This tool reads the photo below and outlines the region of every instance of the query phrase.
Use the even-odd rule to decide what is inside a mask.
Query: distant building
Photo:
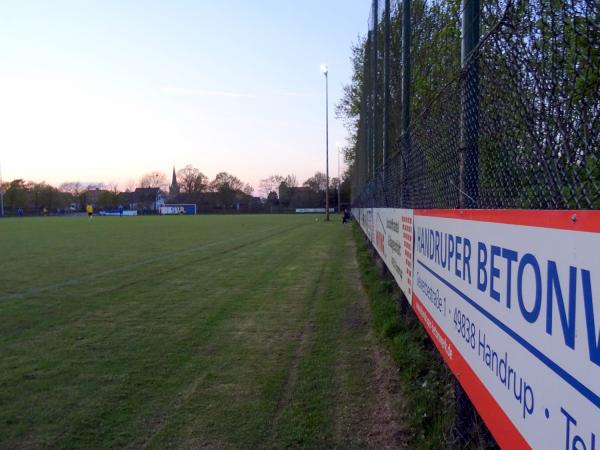
[[[134,202],[134,192],[128,191],[124,191],[126,192],[121,192],[120,194],[124,201],[124,206],[129,209],[135,209],[131,206]]]
[[[101,198],[105,194],[110,192],[104,189],[100,189],[96,187],[97,188],[92,188],[88,189],[81,194],[80,197],[84,205],[89,204],[93,204],[91,205],[97,206]]]
[[[136,188],[134,192],[130,193],[128,197],[130,204],[130,209],[141,210],[158,211],[161,206],[165,204],[165,200],[164,193],[158,188]]]
[[[180,193],[180,189],[179,185],[177,181],[175,167],[173,166],[172,178],[172,182],[169,188],[169,193],[170,197],[174,197],[178,195]]]
[[[279,187],[279,202],[283,207],[298,208],[312,208],[321,207],[322,200],[324,199],[324,195],[313,191],[311,188],[303,186],[301,187],[288,187],[284,182]]]

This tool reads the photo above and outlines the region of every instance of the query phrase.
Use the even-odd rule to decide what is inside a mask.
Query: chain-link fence
[[[364,46],[360,84],[361,97],[352,174],[353,206],[424,208],[458,208],[600,209],[600,0],[533,0],[529,1],[507,0],[422,0],[404,1],[374,0],[369,21],[369,31]]]

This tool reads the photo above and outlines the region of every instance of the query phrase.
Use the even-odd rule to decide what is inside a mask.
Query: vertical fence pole
[[[367,184],[370,178],[371,154],[371,122],[372,118],[371,109],[371,50],[372,34],[370,30],[367,36],[367,40],[365,48],[364,67],[364,79],[363,94],[365,103],[364,108],[364,114],[365,118],[364,123],[365,136],[364,157],[364,165],[365,185]]]
[[[479,91],[478,68],[478,61],[474,52],[479,42],[480,0],[463,0],[461,61],[462,71],[461,84],[462,88],[461,97],[462,112],[461,123],[461,142],[459,172],[461,189],[460,196],[460,208],[477,208],[479,195],[478,178]],[[463,446],[470,441],[473,428],[475,413],[472,405],[460,383],[456,379],[455,384],[455,391],[456,411],[454,427],[454,433],[459,445]]]
[[[411,32],[411,19],[410,15],[411,5],[411,0],[403,0],[402,27],[402,65],[403,69],[402,76],[402,134],[406,143],[408,141],[410,122],[410,90],[411,64],[410,60]]]
[[[329,147],[328,124],[328,69],[326,69],[325,72],[326,96],[326,141],[326,197],[325,201],[326,207],[326,211],[325,220],[328,221],[330,220],[329,205],[329,162],[328,151]]]
[[[1,163],[0,166],[0,217],[4,217],[4,190],[3,185],[2,170]]]
[[[373,0],[372,6],[373,24],[372,23],[373,28],[371,36],[372,52],[371,70],[372,76],[371,80],[372,88],[372,105],[372,174],[374,179],[376,164],[376,158],[378,146],[377,107],[378,75],[377,77],[378,49],[378,0]]]
[[[403,162],[410,161],[411,144],[410,137],[410,90],[411,68],[411,0],[403,0],[402,5],[402,91],[401,96],[402,116],[401,143]],[[404,191],[401,197],[403,199],[401,207],[412,207],[412,204],[407,204],[407,198],[410,191],[403,182],[400,187]],[[406,170],[402,170],[404,177],[408,176]],[[405,163],[402,167],[406,167]]]
[[[390,0],[385,0],[384,23],[384,62],[383,71],[384,81],[383,104],[383,134],[382,157],[382,166],[383,180],[385,183],[385,166],[389,151],[389,114],[390,80],[390,43],[391,39],[390,18]]]
[[[477,208],[479,200],[479,172],[478,168],[479,160],[478,150],[479,128],[479,84],[478,61],[477,55],[474,51],[479,43],[480,35],[480,0],[463,0],[461,61],[462,71],[462,85],[461,100],[462,108],[460,177],[461,191],[460,195],[461,201],[459,205],[463,208]]]
[[[338,166],[338,183],[337,188],[338,200],[337,198],[338,213],[341,213],[341,194],[340,190],[341,186],[341,182],[340,163],[340,149],[338,144],[337,148]]]

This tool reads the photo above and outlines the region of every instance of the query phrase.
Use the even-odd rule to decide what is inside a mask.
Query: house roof
[[[131,197],[133,203],[148,201],[155,201],[160,193],[161,192],[160,188],[136,188]]]

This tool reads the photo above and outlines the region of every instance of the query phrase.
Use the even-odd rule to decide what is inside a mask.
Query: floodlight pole
[[[323,71],[325,76],[325,83],[326,91],[325,95],[326,111],[326,216],[325,220],[328,221],[330,220],[329,213],[329,175],[328,152],[328,143],[329,145],[328,136],[328,69],[326,66]]]
[[[338,184],[337,188],[338,192],[338,213],[341,213],[341,196],[340,192],[341,186],[340,167],[340,152],[339,145],[337,149],[338,157]]]
[[[4,204],[3,200],[4,194],[3,182],[2,175],[1,164],[0,166],[0,217],[3,217],[4,215]]]

